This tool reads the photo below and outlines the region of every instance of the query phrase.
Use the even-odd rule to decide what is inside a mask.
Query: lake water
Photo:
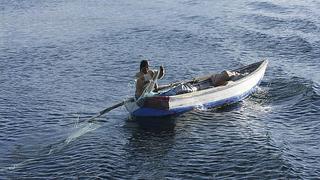
[[[0,179],[78,179],[285,179],[316,179],[320,177],[320,7],[320,1],[311,0],[275,1],[242,0],[236,1],[226,0],[204,1],[188,0],[127,1],[95,0],[86,1],[74,0],[1,0],[0,8]],[[124,108],[114,110],[92,123],[80,123],[103,109],[133,95],[134,91],[133,77],[139,68],[139,62],[147,57],[152,65],[155,69],[164,64],[167,73],[160,85],[237,67],[265,59],[270,62],[264,78],[257,92],[242,102],[222,108],[196,110],[166,121],[174,122],[147,126],[131,119]]]

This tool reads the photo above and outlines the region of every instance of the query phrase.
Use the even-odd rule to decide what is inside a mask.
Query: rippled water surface
[[[248,0],[232,1],[228,0],[204,1],[186,0],[170,1],[166,0],[152,1],[125,1],[93,0],[89,1],[33,0],[1,0],[0,8],[0,179],[62,178],[145,179],[311,179],[320,177],[320,47],[320,5],[319,1],[305,0],[282,1],[270,0],[262,1]],[[231,69],[263,59],[268,59],[270,63],[261,85],[253,95],[241,102],[220,108],[205,110],[196,110],[171,119],[161,119],[162,123],[143,124],[131,119],[124,108],[119,108],[91,123],[82,122],[104,108],[133,95],[134,91],[133,75],[138,71],[140,59],[149,58],[153,67],[164,65],[167,71],[166,76],[160,83],[182,80],[226,69]]]

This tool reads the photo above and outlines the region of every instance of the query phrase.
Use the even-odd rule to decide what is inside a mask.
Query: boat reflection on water
[[[176,123],[176,116],[168,116],[164,117],[135,117],[131,119],[138,124],[141,129],[154,131],[156,132],[159,131],[167,130],[165,131],[171,130],[173,131],[175,127]]]
[[[164,179],[170,167],[168,167],[168,162],[172,161],[172,152],[176,142],[175,118],[168,118],[163,118],[159,119],[151,118],[150,119],[146,118],[133,119],[126,121],[126,130],[131,133],[128,134],[127,141],[122,150],[125,152],[123,156],[124,160],[121,167],[118,169],[124,169],[126,176],[130,179]],[[120,171],[119,177],[124,178],[122,173]]]

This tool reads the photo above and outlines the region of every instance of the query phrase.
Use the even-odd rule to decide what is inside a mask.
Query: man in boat
[[[152,78],[154,77],[155,73],[158,73],[158,71],[149,69],[149,64],[148,60],[142,60],[140,63],[140,70],[136,75],[136,86],[135,97],[138,98],[141,96],[144,90]],[[163,66],[160,66],[160,70],[159,74],[158,79],[162,79],[165,73]],[[154,88],[156,92],[158,88],[158,86],[156,83]]]

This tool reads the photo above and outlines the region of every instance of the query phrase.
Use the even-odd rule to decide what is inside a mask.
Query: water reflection
[[[124,148],[126,152],[126,161],[125,166],[130,169],[127,170],[137,178],[151,178],[155,179],[164,178],[167,171],[167,165],[169,160],[167,157],[170,152],[175,144],[175,118],[164,118],[160,119],[152,118],[146,118],[142,119],[128,120],[125,125],[130,127],[131,136],[128,138],[128,142]]]
[[[167,116],[169,117],[153,117],[137,118],[133,119],[139,126],[142,129],[147,131],[158,132],[170,130],[173,130],[176,124],[176,117],[172,116]]]

